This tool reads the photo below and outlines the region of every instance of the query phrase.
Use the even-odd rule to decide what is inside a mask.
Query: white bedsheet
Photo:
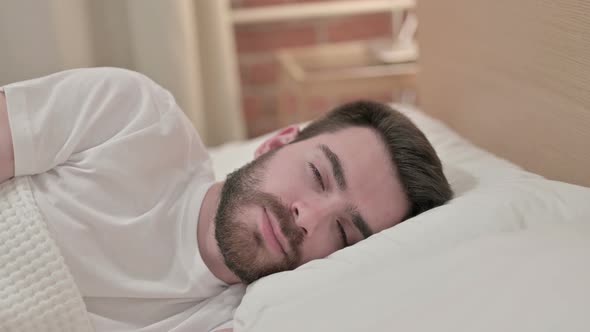
[[[590,331],[590,316],[585,314],[590,305],[590,267],[588,263],[590,236],[590,189],[543,179],[470,144],[439,122],[408,106],[397,106],[423,130],[439,154],[456,196],[449,204],[427,212],[324,259],[310,262],[293,271],[276,274],[262,279],[250,286],[235,316],[234,331],[429,331]],[[218,178],[249,160],[261,138],[245,143],[228,145],[211,151]]]

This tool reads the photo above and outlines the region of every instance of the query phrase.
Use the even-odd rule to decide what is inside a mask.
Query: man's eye
[[[342,240],[343,248],[347,247],[349,245],[348,242],[346,234],[342,225],[340,221],[337,221],[337,223],[340,235]]]
[[[323,180],[319,171],[313,163],[308,162],[308,165],[312,171],[317,182],[321,188],[323,192],[325,190],[325,186]]]

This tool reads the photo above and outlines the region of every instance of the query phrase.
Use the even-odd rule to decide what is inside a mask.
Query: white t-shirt
[[[205,194],[214,181],[210,160],[199,136],[170,93],[143,75],[122,69],[108,68],[91,68],[65,71],[41,78],[4,86],[14,147],[16,176],[28,176],[36,201],[84,298],[86,305],[97,331],[208,331],[230,320],[245,288],[239,285],[228,287],[208,270],[198,251],[196,232],[200,207]]]

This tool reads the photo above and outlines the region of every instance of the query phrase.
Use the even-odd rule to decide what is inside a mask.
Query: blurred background
[[[412,103],[416,100],[414,84],[418,52],[414,42],[417,21],[413,13],[414,1],[403,0],[95,0],[0,0],[0,85],[32,78],[71,68],[102,66],[123,67],[143,73],[172,92],[209,147],[257,136],[293,122],[309,120],[341,103],[362,98],[388,102],[400,101]]]

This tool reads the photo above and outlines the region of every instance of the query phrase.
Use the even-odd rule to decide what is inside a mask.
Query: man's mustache
[[[303,241],[304,237],[304,232],[296,223],[294,216],[290,211],[290,210],[281,200],[278,196],[268,193],[258,191],[251,196],[255,199],[253,203],[264,206],[275,216],[283,233],[288,240],[290,245],[294,251],[298,252]]]

